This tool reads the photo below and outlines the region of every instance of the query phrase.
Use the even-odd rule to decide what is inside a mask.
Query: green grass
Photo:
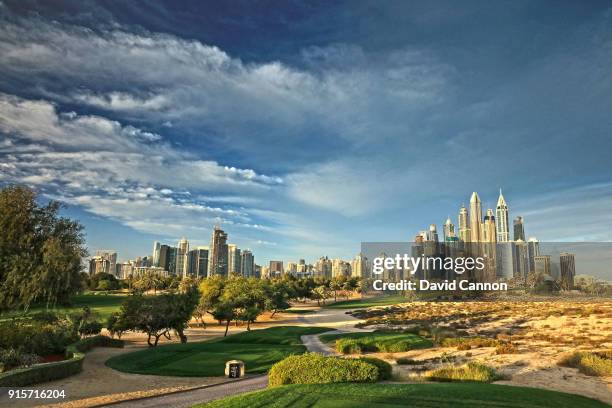
[[[471,408],[478,407],[513,408],[537,408],[560,407],[585,408],[603,408],[609,406],[603,402],[576,395],[532,388],[473,383],[415,384],[361,384],[289,385],[227,398],[196,406],[204,408],[254,408],[273,407],[296,408],[308,407],[313,408],[393,408],[397,407],[424,408]]]
[[[366,352],[401,352],[415,349],[432,347],[432,342],[420,336],[410,333],[384,332],[359,332],[357,333],[327,334],[319,336],[321,340],[326,343],[336,342],[335,346],[338,351],[347,354]]]
[[[72,305],[68,307],[59,307],[50,310],[61,313],[67,313],[80,311],[83,307],[88,306],[99,316],[99,320],[105,322],[109,315],[114,312],[118,311],[123,301],[127,298],[128,294],[105,294],[93,292],[77,295],[72,298]],[[20,316],[25,316],[45,310],[43,306],[36,306],[29,309],[27,314],[16,311],[1,315],[0,319],[5,319]]]
[[[461,366],[447,366],[435,369],[425,377],[435,381],[446,381],[450,382],[459,381],[484,382],[490,382],[498,380],[502,378],[494,369],[484,364],[474,361],[473,361]]]
[[[304,353],[307,349],[301,344],[300,335],[323,333],[330,328],[281,326],[267,329],[246,332],[211,341],[182,344],[170,344],[118,356],[112,358],[107,361],[106,365],[117,370],[131,373],[188,377],[224,376],[225,362],[236,358],[245,362],[247,373],[266,373],[272,365],[290,355]]]
[[[351,300],[337,302],[329,305],[325,306],[326,308],[337,309],[349,309],[368,308],[378,306],[386,306],[400,303],[404,303],[409,301],[406,297],[399,295],[395,295],[391,296],[382,296],[370,298]]]

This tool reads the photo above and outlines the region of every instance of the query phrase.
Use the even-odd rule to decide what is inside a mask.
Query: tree
[[[317,300],[317,302],[320,307],[322,300],[324,305],[325,304],[325,300],[330,297],[329,296],[329,289],[328,287],[324,285],[319,285],[321,286],[318,286],[312,290],[312,295],[315,300]]]
[[[265,300],[266,310],[272,311],[271,318],[279,311],[288,309],[291,305],[290,306],[289,300],[291,296],[290,292],[290,288],[286,282],[282,280],[277,280],[271,282],[268,286]]]
[[[10,186],[0,190],[0,269],[0,310],[22,309],[27,310],[34,302],[43,302],[47,308],[60,304],[68,304],[71,296],[82,289],[81,264],[82,257],[87,255],[84,244],[83,227],[78,222],[59,216],[60,203],[51,200],[45,205],[39,205],[36,193],[27,187],[17,186]]]

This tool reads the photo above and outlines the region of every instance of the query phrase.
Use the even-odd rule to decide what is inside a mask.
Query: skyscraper
[[[463,204],[460,209],[458,218],[459,230],[459,239],[464,242],[471,242],[471,237],[470,230],[468,222],[468,210]]]
[[[500,194],[497,202],[495,216],[496,214],[496,220],[497,242],[507,242],[510,240],[509,233],[509,214],[507,205],[500,189]]]
[[[539,255],[540,255],[539,241],[536,238],[532,237],[528,239],[527,245],[529,265],[529,272],[534,272],[535,270],[535,257]]]
[[[117,252],[114,250],[97,250],[96,253],[96,257],[105,261],[108,265],[108,266],[96,271],[98,273],[103,272],[115,275],[116,274]]]
[[[490,243],[495,243],[497,238],[498,234],[496,234],[496,220],[492,209],[488,209],[484,218],[483,228],[483,232],[482,241]]]
[[[470,199],[470,210],[469,214],[470,226],[470,242],[482,242],[482,222],[483,218],[482,213],[481,202],[477,192],[473,192],[473,193]]]
[[[183,237],[178,243],[177,247],[176,262],[176,274],[179,276],[187,276],[188,272],[188,260],[189,246],[189,242]]]
[[[426,233],[426,240],[428,241],[435,242],[439,242],[439,237],[437,232],[437,228],[435,224],[431,224],[428,231]]]
[[[282,276],[284,270],[283,265],[283,261],[270,261],[269,264],[269,275],[271,278],[278,277]]]
[[[560,273],[561,287],[565,290],[570,290],[574,287],[575,267],[575,259],[574,254],[565,252],[560,254]]]
[[[216,275],[227,276],[228,274],[228,254],[227,235],[219,226],[215,226],[212,235],[209,253],[209,258],[208,277]]]
[[[153,244],[152,264],[152,266],[156,267],[160,267],[159,260],[161,244],[157,241],[156,240]]]
[[[228,244],[228,268],[230,274],[241,274],[241,250],[234,244]]]
[[[241,251],[241,269],[243,277],[255,277],[255,270],[254,257],[251,251],[247,249]]]
[[[524,222],[523,217],[519,216],[517,216],[513,221],[514,240],[517,241],[521,240],[525,242],[525,237]]]
[[[447,219],[444,225],[443,231],[444,235],[444,241],[448,241],[450,239],[448,238],[453,238],[456,236],[455,233],[455,227],[450,218],[451,217],[447,217]]]
[[[536,274],[540,274],[548,276],[552,276],[551,259],[550,255],[538,255],[534,257],[534,263],[535,267],[534,270]]]

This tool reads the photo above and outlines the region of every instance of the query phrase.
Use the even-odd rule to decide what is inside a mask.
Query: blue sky
[[[218,222],[229,232],[230,241],[254,251],[257,262],[355,256],[362,241],[406,241],[433,222],[440,226],[449,214],[455,222],[459,206],[478,190],[486,208],[494,206],[501,186],[513,216],[524,215],[527,235],[554,241],[612,241],[612,203],[612,5],[606,1],[361,2],[168,2],[0,1],[0,184],[23,183],[67,204],[66,213],[85,223],[89,249],[115,248],[122,260],[150,253],[153,239],[172,243],[185,236],[196,245],[208,245],[212,226]]]

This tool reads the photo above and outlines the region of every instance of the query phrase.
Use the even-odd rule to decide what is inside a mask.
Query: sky
[[[254,252],[256,263],[304,258],[312,262],[321,256],[353,258],[363,241],[407,241],[434,222],[440,228],[448,215],[456,225],[458,209],[477,190],[485,208],[493,208],[502,187],[512,217],[524,216],[526,233],[543,241],[612,241],[612,4],[608,1],[338,1],[124,2],[0,0],[0,186],[18,183],[34,187],[43,198],[65,202],[64,214],[85,224],[89,250],[116,249],[121,260],[151,254],[153,240],[173,244],[184,236],[194,245],[208,245],[215,223],[228,232],[229,241]]]

